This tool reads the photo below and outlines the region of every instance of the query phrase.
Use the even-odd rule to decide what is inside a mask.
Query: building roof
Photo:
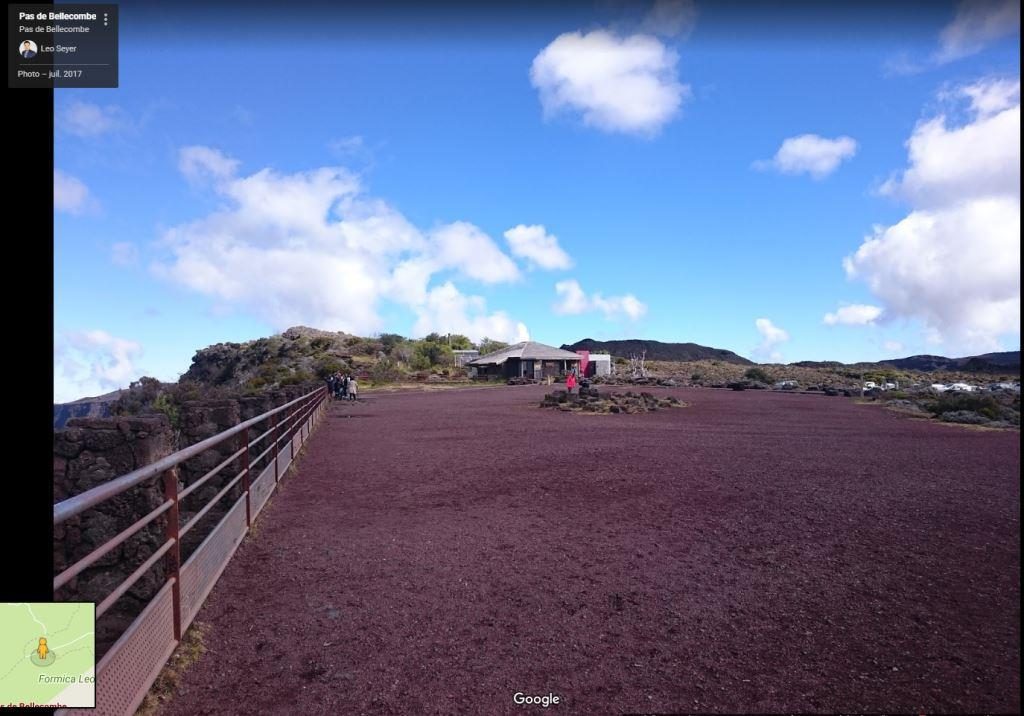
[[[559,360],[580,361],[580,356],[575,353],[532,341],[526,341],[509,346],[505,348],[480,357],[468,363],[468,365],[499,365],[511,358],[515,358],[523,360]]]

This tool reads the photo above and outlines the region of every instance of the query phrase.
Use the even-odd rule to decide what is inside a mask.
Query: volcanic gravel
[[[364,395],[360,404],[333,404],[301,458],[225,571],[197,619],[210,625],[206,653],[188,670],[162,714],[426,713],[817,712],[1020,712],[1020,615],[1019,432],[968,429],[918,420],[842,398],[769,392],[688,389],[652,390],[684,400],[690,407],[635,415],[587,415],[539,409],[543,386]],[[561,697],[550,709],[513,703],[515,693]]]

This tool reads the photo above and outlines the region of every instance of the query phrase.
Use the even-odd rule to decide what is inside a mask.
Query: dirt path
[[[630,711],[769,712],[789,711],[1016,712],[1020,710],[1020,509],[1018,433],[949,429],[839,398],[746,391],[660,390],[689,402],[691,407],[639,415],[578,415],[536,409],[544,387],[366,396],[366,403],[333,406],[298,468],[260,518],[257,535],[242,545],[198,618],[210,624],[208,651],[185,676],[177,696],[160,713],[182,715],[238,713],[614,713]],[[513,704],[514,693],[561,696],[551,709]]]

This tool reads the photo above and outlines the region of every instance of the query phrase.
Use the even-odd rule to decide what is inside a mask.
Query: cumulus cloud
[[[119,107],[113,105],[105,106],[79,101],[73,101],[66,105],[55,114],[55,125],[58,130],[80,137],[93,137],[112,132],[124,127],[126,122],[123,112]]]
[[[602,312],[606,319],[625,318],[631,320],[637,320],[647,313],[647,306],[632,294],[627,294],[620,296],[605,297],[598,293],[587,295],[577,280],[569,279],[556,283],[555,290],[560,300],[551,307],[554,312],[561,315],[577,315],[593,311]]]
[[[971,107],[979,117],[986,118],[1012,107],[1020,102],[1020,80],[1016,78],[996,78],[982,81],[961,88],[961,95],[970,99]]]
[[[530,72],[531,83],[538,90],[545,116],[552,116],[565,112],[580,115],[586,125],[607,131],[651,136],[656,133],[677,114],[682,103],[691,93],[690,87],[679,82],[677,71],[678,55],[652,35],[638,34],[622,37],[605,30],[595,30],[589,33],[571,32],[560,35],[535,57]]]
[[[909,168],[882,187],[882,192],[909,202],[914,210],[893,226],[877,226],[858,249],[843,261],[848,277],[864,281],[882,302],[888,315],[921,319],[930,342],[945,344],[955,351],[996,350],[1001,334],[1019,334],[1020,278],[1020,120],[1019,81],[1010,92],[1004,80],[986,80],[959,89],[953,94],[969,104],[967,123],[954,126],[944,113],[918,124],[908,142]]]
[[[468,277],[487,283],[499,283],[517,280],[520,276],[518,267],[509,257],[505,255],[489,236],[477,227],[467,222],[460,221],[445,226],[431,233],[436,249],[435,254],[442,265],[456,268]]]
[[[683,39],[691,33],[696,23],[697,15],[697,9],[695,3],[691,0],[657,0],[641,22],[640,30],[645,33]]]
[[[54,210],[75,215],[81,215],[96,207],[96,202],[86,185],[79,179],[58,169],[54,169]]]
[[[919,123],[907,143],[910,165],[903,173],[882,185],[881,193],[907,200],[917,207],[944,207],[971,198],[994,196],[1019,197],[1020,190],[1020,80],[982,80],[944,94],[948,98],[966,100],[974,120],[960,126],[953,126],[945,113]]]
[[[126,386],[141,375],[135,363],[142,353],[142,347],[137,342],[113,336],[102,330],[67,332],[56,338],[54,352],[54,403],[67,402],[84,397],[92,397]]]
[[[754,348],[753,353],[757,356],[775,362],[781,362],[783,356],[777,347],[791,339],[787,331],[775,325],[770,319],[761,317],[755,320],[755,326],[761,337],[760,343]]]
[[[167,230],[159,245],[166,254],[152,266],[156,274],[210,298],[218,304],[251,312],[279,329],[300,323],[366,335],[383,329],[378,306],[384,300],[409,308],[431,330],[508,338],[520,335],[519,324],[501,313],[485,314],[481,297],[462,297],[453,283],[441,293],[429,286],[435,275],[446,272],[488,285],[518,280],[519,268],[488,235],[471,223],[458,221],[422,232],[386,201],[367,195],[358,176],[341,167],[324,167],[285,175],[266,168],[247,176],[238,174],[238,161],[208,147],[185,147],[178,163],[184,176],[223,199],[222,207],[209,215]]]
[[[795,174],[806,173],[817,179],[821,179],[835,171],[842,161],[853,157],[857,150],[857,142],[849,136],[841,136],[834,139],[825,138],[815,134],[805,134],[785,139],[771,160],[759,160],[753,163],[754,169],[763,170],[774,169],[785,174]]]
[[[853,304],[840,307],[837,311],[826,313],[823,320],[826,325],[871,325],[883,314],[882,308],[876,306],[863,304]]]
[[[557,237],[548,233],[543,225],[532,225],[528,226],[520,224],[503,233],[509,244],[510,250],[513,256],[524,258],[532,265],[548,270],[567,269],[572,267],[572,261],[568,254],[560,247]]]
[[[940,47],[934,56],[934,60],[941,64],[962,58],[979,52],[992,42],[1003,37],[1019,34],[1020,26],[1020,6],[1017,0],[964,0],[958,4],[955,19],[940,32]]]
[[[481,297],[464,295],[450,281],[430,290],[425,301],[416,307],[417,319],[414,328],[414,335],[424,335],[434,332],[463,334],[476,342],[485,337],[508,342],[529,341],[529,333],[525,323],[514,321],[503,310],[488,314],[485,300]]]

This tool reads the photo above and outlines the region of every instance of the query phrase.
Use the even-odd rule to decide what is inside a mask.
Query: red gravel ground
[[[689,402],[691,407],[634,415],[567,414],[535,407],[546,388],[527,387],[365,396],[361,405],[334,404],[299,463],[223,575],[198,619],[211,625],[207,653],[188,671],[164,714],[282,713],[513,713],[545,709],[513,704],[514,693],[561,697],[547,712],[1019,712],[1020,616],[1019,433],[973,430],[920,421],[841,398],[717,390],[658,390]]]

